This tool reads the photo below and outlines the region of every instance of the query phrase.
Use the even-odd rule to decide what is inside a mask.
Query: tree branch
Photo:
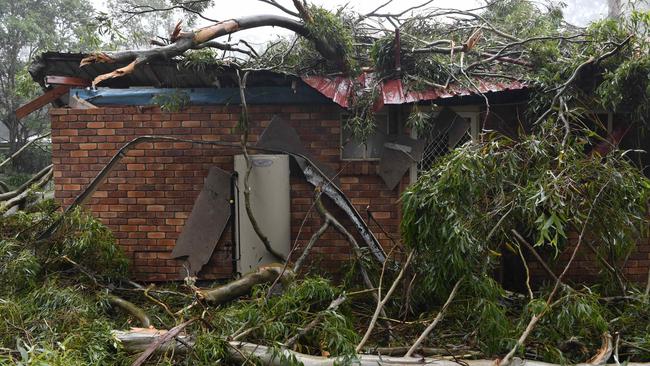
[[[446,310],[454,298],[461,283],[463,279],[457,281],[449,295],[447,300],[442,307],[435,318],[427,327],[413,344],[409,350],[405,353],[404,357],[411,357],[413,354],[424,340],[441,320]]]

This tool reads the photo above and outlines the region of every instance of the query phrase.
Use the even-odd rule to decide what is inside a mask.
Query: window
[[[452,150],[468,141],[473,140],[478,138],[479,130],[478,118],[479,114],[478,110],[471,110],[453,109],[453,116],[447,125],[443,126],[435,125],[431,123],[426,130],[421,132],[418,136],[413,136],[425,141],[425,145],[422,160],[414,165],[411,175],[411,180],[414,182],[420,173],[427,170],[442,156],[446,155]],[[440,111],[433,111],[432,115],[434,119],[438,117]]]
[[[379,113],[375,115],[375,126],[374,133],[369,137],[365,143],[355,140],[344,127],[346,121],[349,115],[342,114],[341,119],[342,123],[341,142],[341,160],[364,160],[368,161],[379,160],[381,155],[382,150],[385,143],[398,134],[398,124],[399,118],[395,112],[391,111],[388,113]]]

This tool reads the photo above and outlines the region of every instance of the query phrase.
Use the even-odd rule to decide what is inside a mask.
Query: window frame
[[[360,162],[377,162],[382,159],[379,157],[367,157],[369,149],[367,145],[364,150],[364,156],[360,158],[354,157],[344,157],[344,124],[347,117],[352,116],[346,112],[340,112],[340,119],[339,148],[339,158],[341,161]],[[399,119],[396,121],[391,121],[391,115],[390,111],[385,110],[375,114],[375,123],[377,123],[377,117],[385,118],[385,122],[386,124],[385,129],[388,133],[387,136],[391,136],[391,122],[397,122],[396,129],[397,127],[397,133],[398,135],[401,129],[399,123]],[[382,133],[378,131],[374,133]]]
[[[479,119],[481,111],[480,110],[480,106],[476,105],[470,105],[466,106],[451,106],[447,107],[463,118],[469,118],[470,122],[470,136],[473,141],[477,141],[480,133]],[[409,170],[410,183],[412,184],[416,182],[418,177],[418,162],[413,162]],[[442,107],[434,106],[425,111],[430,112],[434,112],[436,117],[442,109]],[[415,130],[411,129],[410,137],[414,139],[418,138],[417,132]]]

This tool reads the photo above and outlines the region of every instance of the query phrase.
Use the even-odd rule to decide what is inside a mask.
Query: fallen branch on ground
[[[0,163],[0,168],[4,167],[7,164],[23,153],[28,147],[44,138],[48,137],[52,134],[49,132],[47,133],[39,136],[31,140],[24,145],[18,150],[15,152],[9,157]]]
[[[229,341],[230,356],[237,361],[243,362],[247,359],[254,358],[259,360],[262,364],[282,366],[286,364],[286,359],[294,359],[306,366],[332,366],[342,363],[347,357],[325,357],[309,355],[282,348],[279,352],[269,347],[251,343],[235,341]],[[494,365],[494,360],[443,360],[439,358],[417,357],[396,357],[384,355],[376,355],[358,354],[354,356],[358,361],[357,365],[364,366],[391,365],[423,365],[446,366],[458,366],[459,362],[468,366],[490,366]],[[170,341],[174,337],[168,336],[168,331],[160,330],[134,328],[130,331],[114,331],[113,334],[126,350],[133,352],[142,350],[146,345],[155,342],[159,345],[170,348],[177,352],[186,352],[186,346],[179,342]],[[530,360],[522,360],[517,358],[517,365],[538,366],[561,366],[556,364]],[[618,366],[614,364],[608,364],[602,363],[580,363],[575,366]],[[597,356],[591,359],[590,362],[602,362],[604,353],[599,352]],[[650,366],[650,363],[641,363],[629,362],[627,366]],[[184,336],[184,343],[193,344],[192,339]],[[601,350],[612,347],[604,344]]]
[[[439,311],[435,318],[427,327],[413,344],[409,350],[405,353],[404,357],[411,357],[421,344],[440,321],[444,315],[446,310],[452,302],[463,279],[457,281],[449,295],[447,300],[443,306]]]
[[[107,295],[108,301],[111,305],[116,306],[124,310],[130,314],[137,318],[143,328],[151,328],[151,322],[147,314],[141,308],[134,304],[120,297],[111,294]]]
[[[236,280],[219,287],[212,289],[198,290],[198,297],[214,305],[223,304],[250,293],[253,286],[265,283],[272,283],[278,276],[282,276],[282,280],[288,280],[294,276],[292,271],[287,270],[282,272],[282,265],[271,265],[261,267],[254,272],[251,272]]]
[[[386,294],[382,299],[381,294],[381,282],[378,288],[378,294],[377,294],[379,301],[376,308],[370,323],[362,339],[359,343],[356,348],[356,352],[360,352],[360,351],[368,340],[373,330],[379,316],[383,308],[397,287],[410,263],[413,257],[414,251],[413,249],[409,254],[400,271],[389,289]],[[384,270],[385,268],[387,262],[384,262]]]

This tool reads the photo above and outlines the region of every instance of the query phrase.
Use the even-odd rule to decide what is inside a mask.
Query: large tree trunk
[[[607,0],[608,8],[608,18],[612,19],[616,19],[620,18],[622,9],[621,6],[621,1],[619,0]]]
[[[236,19],[227,20],[189,32],[181,32],[180,23],[174,31],[171,44],[146,50],[131,50],[112,52],[101,52],[89,55],[81,61],[81,66],[97,62],[102,63],[129,62],[126,66],[109,73],[97,76],[93,81],[93,86],[109,79],[123,76],[132,73],[138,65],[145,64],[157,58],[168,59],[183,54],[186,50],[210,47],[210,41],[222,36],[231,34],[242,30],[267,26],[276,26],[290,30],[314,42],[316,48],[323,57],[331,61],[344,64],[346,60],[341,60],[341,55],[337,51],[337,45],[331,44],[331,40],[321,38],[316,35],[310,33],[304,23],[287,17],[267,14],[266,15],[246,16]]]
[[[279,354],[268,347],[251,343],[235,341],[230,341],[230,355],[233,359],[243,362],[252,358],[258,359],[262,365],[282,366],[286,364],[286,359],[294,358],[305,366],[333,366],[337,364],[345,364],[343,357],[334,357],[330,358],[305,354],[285,349],[280,351],[282,359]],[[399,357],[363,354],[357,355],[358,361],[355,365],[366,366],[389,365],[422,365],[445,366],[459,366],[459,361],[468,366],[495,366],[495,360],[446,360],[438,358],[420,357]],[[130,331],[113,331],[113,335],[122,345],[126,351],[137,352],[144,350],[157,339],[163,336],[168,331],[151,329],[134,328]],[[163,345],[161,349],[172,350],[185,353],[188,346],[194,345],[192,339],[187,336],[178,336],[182,337],[181,341],[169,341]],[[561,366],[557,364],[514,358],[514,363],[518,366]],[[636,363],[632,362],[625,365],[630,366],[650,366],[650,363]],[[594,366],[596,363],[580,363],[579,366]],[[615,364],[597,363],[602,366],[618,366]]]

